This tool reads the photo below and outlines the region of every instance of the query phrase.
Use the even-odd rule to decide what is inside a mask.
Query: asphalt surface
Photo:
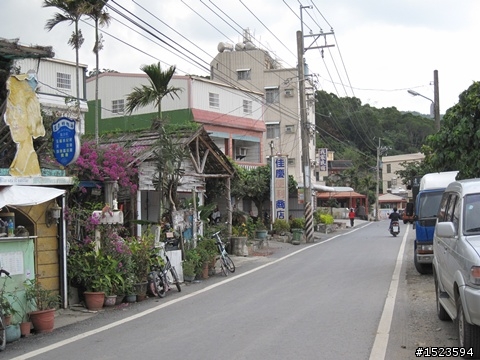
[[[295,251],[300,247],[308,245],[304,243],[297,245],[293,245],[287,242],[278,241],[270,237],[261,248],[254,249],[252,253],[248,256],[234,256],[230,255],[237,268],[236,273],[240,273],[254,267],[259,266],[267,262]],[[108,316],[108,312],[112,312],[119,308],[127,306],[135,306],[135,303],[131,304],[124,303],[119,305],[110,307],[105,307],[99,311],[91,311],[87,309],[80,304],[74,304],[65,309],[59,309],[56,311],[54,329],[56,329],[80,322],[102,313]],[[349,219],[335,219],[335,223],[340,223],[345,224],[338,227],[333,231],[326,233],[314,232],[314,242],[319,242],[340,234],[343,232],[350,230],[350,223]],[[223,276],[218,273],[207,280],[201,280],[201,284],[213,283]],[[355,219],[354,227],[358,227],[363,225],[369,221]],[[156,298],[148,298],[141,303],[151,301],[152,306],[158,305],[154,300],[160,300]],[[182,284],[182,287],[189,286],[196,286],[195,282],[190,284],[186,283]]]

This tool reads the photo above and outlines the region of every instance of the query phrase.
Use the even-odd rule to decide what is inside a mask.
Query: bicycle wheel
[[[156,273],[154,276],[153,281],[153,283],[155,287],[156,295],[161,298],[164,298],[166,294],[165,285],[163,277],[161,274]]]
[[[173,265],[170,269],[171,274],[174,282],[178,291],[181,292],[181,288],[180,283],[178,277],[178,275]]]
[[[228,276],[228,274],[226,266],[225,267],[224,263],[222,259],[220,259],[220,263],[221,271],[222,272],[224,276]]]
[[[4,324],[3,320],[3,316],[0,316],[0,351],[1,351],[5,350],[6,344],[6,333]]]
[[[235,271],[235,266],[233,262],[229,256],[228,254],[224,254],[226,255],[222,256],[222,261],[225,267],[232,273],[236,272]]]

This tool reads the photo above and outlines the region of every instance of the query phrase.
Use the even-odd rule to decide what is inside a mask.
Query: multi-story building
[[[15,65],[20,68],[20,73],[35,72],[38,80],[37,94],[43,110],[47,113],[53,113],[59,116],[65,116],[77,119],[79,126],[78,131],[83,135],[85,123],[84,118],[88,110],[86,98],[86,87],[85,89],[87,65],[83,64],[79,64],[78,72],[79,72],[79,113],[76,107],[77,90],[76,63],[52,58],[26,58],[15,61]]]
[[[264,117],[267,130],[265,136],[267,145],[263,150],[263,155],[264,160],[271,155],[278,154],[288,155],[288,173],[293,176],[298,183],[303,183],[302,150],[302,131],[307,131],[309,136],[310,179],[315,180],[316,155],[315,150],[315,113],[314,90],[309,80],[307,67],[305,64],[305,79],[298,79],[298,68],[285,68],[265,50],[255,47],[251,41],[248,31],[245,31],[243,42],[234,45],[219,42],[218,53],[211,63],[211,80],[218,81],[240,88],[263,93],[265,97],[265,112]],[[306,97],[307,126],[302,130],[300,113],[301,107],[299,97],[299,81],[305,81]]]
[[[391,156],[383,156],[381,160],[382,164],[382,179],[383,193],[390,193],[404,197],[411,198],[412,194],[406,190],[406,183],[411,179],[402,179],[395,173],[399,170],[404,170],[404,167],[400,164],[407,162],[421,162],[424,158],[424,154],[420,153],[415,153],[411,154],[406,154]]]
[[[248,168],[265,165],[263,136],[265,131],[265,124],[263,118],[263,93],[247,90],[241,90],[225,84],[194,76],[174,76],[168,85],[182,89],[174,97],[167,96],[163,98],[161,104],[162,118],[173,123],[177,124],[193,121],[203,124],[215,144],[228,156],[235,160],[239,165]],[[129,74],[108,72],[99,75],[100,120],[98,126],[98,132],[119,130],[126,131],[150,128],[153,118],[157,117],[158,110],[153,104],[137,109],[131,114],[125,113],[125,108],[127,95],[133,91],[134,87],[149,86],[149,80],[147,74]],[[91,134],[95,132],[94,110],[95,78],[89,78],[87,82],[87,95],[91,109],[88,115],[86,132]]]

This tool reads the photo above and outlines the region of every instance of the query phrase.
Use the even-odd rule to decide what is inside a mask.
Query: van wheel
[[[436,274],[434,274],[435,289],[436,295],[436,305],[437,315],[440,320],[444,321],[451,320],[450,317],[439,300],[440,296],[440,289],[438,285],[438,281],[436,277]]]
[[[477,358],[480,353],[480,327],[475,325],[470,324],[466,322],[462,304],[460,297],[457,300],[457,317],[456,321],[458,330],[459,346],[468,349],[472,349],[473,357],[466,355],[465,358]]]

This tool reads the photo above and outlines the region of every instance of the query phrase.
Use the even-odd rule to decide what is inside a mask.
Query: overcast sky
[[[354,96],[375,107],[395,107],[399,110],[429,113],[431,102],[424,98],[411,96],[406,90],[412,89],[433,100],[433,73],[435,69],[439,72],[440,109],[442,114],[458,102],[458,96],[474,82],[480,80],[480,48],[478,44],[480,33],[480,0],[339,0],[331,1],[303,0],[111,0],[107,3],[125,14],[126,18],[109,8],[113,19],[109,27],[104,28],[104,48],[100,55],[100,68],[139,74],[141,65],[161,61],[164,67],[176,65],[178,74],[208,75],[209,63],[217,53],[217,47],[220,42],[238,43],[242,38],[242,29],[250,29],[254,44],[268,51],[282,61],[285,67],[295,67],[297,62],[296,33],[300,28],[300,4],[314,8],[302,10],[305,34],[334,31],[334,35],[326,35],[326,44],[335,46],[324,49],[323,59],[319,49],[308,50],[304,55],[311,72],[318,80],[318,89],[334,93],[339,97]],[[74,27],[63,23],[48,33],[44,28],[46,21],[54,15],[55,9],[42,7],[43,0],[1,0],[0,38],[19,38],[22,44],[52,46],[58,59],[75,61],[75,52],[66,44]],[[88,65],[89,71],[95,67],[95,58],[92,51],[94,39],[92,21],[85,19],[80,26],[86,41],[81,48],[80,62]],[[306,38],[305,46],[311,45],[311,38]],[[179,52],[174,51],[169,45],[174,43]],[[141,24],[145,29],[141,29],[135,24]],[[320,44],[325,44],[325,39],[321,38]]]

